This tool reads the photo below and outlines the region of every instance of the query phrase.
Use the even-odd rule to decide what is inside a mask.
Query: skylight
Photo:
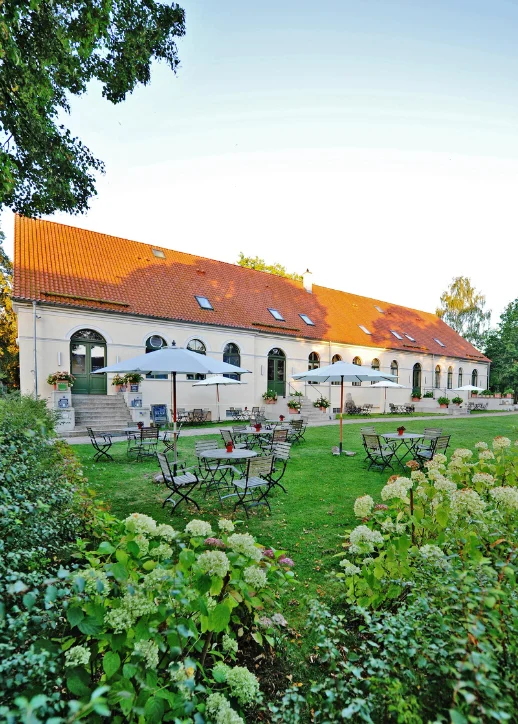
[[[384,314],[384,310],[379,307],[378,305],[374,305],[376,310],[381,313]]]
[[[371,335],[371,333],[366,327],[362,325],[358,325],[359,327],[365,334],[370,335]]]
[[[439,339],[435,338],[434,337],[434,341],[438,343],[441,347],[445,347],[445,343],[444,345]]]
[[[306,324],[311,326],[315,326],[315,323],[305,314],[299,314],[299,315]],[[271,312],[273,311],[271,310],[270,310]]]
[[[199,296],[195,295],[195,297],[200,307],[203,309],[209,310],[213,310],[213,307],[211,303],[207,298],[203,296]]]
[[[415,338],[414,338],[410,335],[405,333],[405,335],[410,341],[414,342],[416,341]]]
[[[399,333],[393,330],[390,330],[394,337],[395,337],[400,340],[404,339],[403,338]]]
[[[158,249],[154,249],[153,247],[152,251],[153,255],[158,258],[165,258],[165,255],[163,251]]]
[[[276,309],[268,308],[268,310],[276,320],[281,321],[285,321],[285,320],[281,313]]]

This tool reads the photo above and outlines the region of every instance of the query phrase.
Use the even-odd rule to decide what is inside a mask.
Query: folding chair
[[[243,449],[248,448],[248,444],[245,442],[236,442],[230,430],[226,429],[220,429],[220,433],[224,443],[226,445],[231,442],[235,449]]]
[[[202,453],[207,453],[218,448],[218,444],[217,440],[204,441],[195,441],[195,454],[198,460],[198,465],[199,473],[202,479],[200,483],[205,484],[205,496],[213,488],[218,489],[222,484],[228,486],[234,477],[241,477],[241,472],[237,468],[231,465],[224,464],[220,461],[212,459]]]
[[[165,484],[172,493],[163,501],[162,508],[168,503],[172,501],[172,512],[182,502],[190,502],[194,504],[199,511],[199,506],[195,500],[187,495],[201,482],[195,473],[187,472],[193,468],[188,468],[181,464],[182,470],[181,474],[174,475],[171,470],[169,462],[165,454],[156,452],[156,454],[162,473]],[[175,494],[180,498],[175,501],[174,498]]]
[[[263,451],[272,452],[276,444],[283,443],[287,442],[288,438],[288,429],[274,429],[271,436],[267,436],[263,438],[259,438],[259,445]]]
[[[271,511],[267,496],[274,484],[270,478],[273,469],[274,461],[273,455],[268,455],[249,459],[246,468],[245,477],[231,481],[236,492],[226,496],[222,496],[221,500],[227,497],[233,497],[237,496],[238,500],[234,507],[234,512],[240,504],[243,506],[248,519],[248,508],[266,504]],[[247,504],[247,499],[251,500]]]
[[[157,451],[160,431],[158,427],[148,428],[143,427],[138,432],[128,435],[128,445],[127,454],[129,456],[135,453],[137,462],[141,462],[144,457],[154,456]]]
[[[102,442],[98,440],[95,432],[88,426],[87,431],[92,445],[96,451],[92,461],[98,462],[103,456],[112,461],[113,457],[106,452],[112,447],[112,439],[110,434],[106,433],[99,433],[99,437],[102,438]]]
[[[363,444],[366,454],[366,460],[370,461],[368,469],[369,470],[373,467],[381,468],[382,473],[386,467],[389,467],[393,470],[392,465],[390,464],[395,452],[392,447],[384,443],[382,443],[379,436],[367,434],[362,436],[363,438]]]
[[[366,427],[361,427],[360,430],[362,436],[367,435],[375,435],[377,434],[375,429],[374,426],[364,426]],[[367,455],[362,462],[366,462],[369,459]]]
[[[294,420],[289,422],[287,441],[293,443],[302,441],[304,438],[304,434],[306,429],[306,425],[304,420]]]
[[[165,430],[163,436],[162,440],[164,447],[163,452],[167,454],[168,453],[174,451],[174,430]],[[177,423],[177,430],[176,435],[177,439],[179,438],[183,424],[184,423]]]
[[[424,428],[423,434],[423,438],[414,446],[414,451],[430,451],[433,441],[442,434],[442,428]]]
[[[272,471],[269,478],[273,485],[272,487],[279,486],[287,495],[287,491],[285,488],[280,482],[286,470],[287,464],[290,459],[290,455],[291,443],[287,442],[281,442],[276,444],[272,448],[272,452],[274,460]]]
[[[429,449],[416,450],[415,455],[415,460],[421,464],[430,460],[439,452],[445,452],[449,445],[451,435],[442,435],[434,438]]]

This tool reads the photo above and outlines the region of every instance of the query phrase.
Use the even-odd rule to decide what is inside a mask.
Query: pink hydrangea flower
[[[275,557],[275,553],[274,553],[273,549],[269,548],[270,549],[264,549],[262,552],[263,556],[265,556],[272,559]]]
[[[216,538],[212,537],[208,537],[210,538],[205,539],[204,544],[209,546],[220,547],[225,547],[225,544],[223,540]]]
[[[388,505],[384,504],[377,504],[374,506],[374,510],[388,510]]]
[[[285,566],[292,567],[296,564],[294,562],[291,558],[283,556],[278,561],[278,563]]]

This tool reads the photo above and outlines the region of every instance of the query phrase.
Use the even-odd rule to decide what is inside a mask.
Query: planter
[[[298,414],[299,410],[295,408],[288,407],[288,412],[291,414]]]
[[[501,393],[495,393],[494,397],[496,398],[500,398],[502,397]]]
[[[447,409],[448,407],[448,405],[446,404],[440,404],[440,408]]]
[[[265,399],[264,402],[266,404],[275,404],[277,400],[273,399]]]
[[[320,406],[319,408],[321,412],[324,412],[328,409],[325,407]]]
[[[506,394],[505,396],[507,399],[511,399],[513,398],[513,394]]]
[[[419,402],[421,398],[417,397],[412,397],[412,402]]]

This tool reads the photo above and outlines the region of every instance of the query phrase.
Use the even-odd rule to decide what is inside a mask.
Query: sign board
[[[167,409],[167,405],[163,404],[156,404],[151,406],[151,417],[154,423],[167,423],[168,421]]]

